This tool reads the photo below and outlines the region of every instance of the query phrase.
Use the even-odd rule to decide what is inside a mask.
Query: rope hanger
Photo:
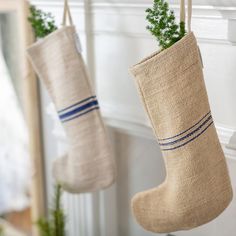
[[[71,25],[72,27],[73,23],[72,17],[70,9],[68,2],[68,0],[64,0],[64,10],[63,15],[62,26],[66,26],[67,24],[67,16],[69,19],[69,25]]]
[[[191,32],[191,28],[192,12],[192,0],[187,0],[188,2],[188,7],[187,20],[188,32]],[[181,22],[185,22],[185,0],[181,0],[180,5],[180,20]]]

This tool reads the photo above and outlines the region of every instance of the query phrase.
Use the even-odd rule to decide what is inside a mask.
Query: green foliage
[[[61,201],[62,191],[60,184],[55,187],[55,194],[53,203],[53,207],[50,211],[50,214],[48,220],[47,218],[43,218],[38,221],[37,224],[39,228],[41,236],[66,236],[65,226],[66,218],[65,220],[65,215],[61,205]]]
[[[4,236],[4,230],[0,225],[0,236]]]
[[[180,21],[179,26],[176,22],[174,12],[169,9],[169,4],[165,1],[167,0],[154,0],[153,8],[148,8],[146,11],[147,14],[146,19],[148,20],[149,24],[147,28],[151,33],[152,35],[156,37],[157,41],[159,42],[159,46],[163,49],[165,49],[171,46],[182,38],[183,38],[186,33],[185,28],[185,23]]]
[[[54,18],[51,13],[46,13],[41,10],[36,8],[35,6],[31,5],[30,8],[30,15],[28,18],[28,20],[31,24],[35,34],[35,37],[40,38],[42,38],[48,35],[57,29]]]

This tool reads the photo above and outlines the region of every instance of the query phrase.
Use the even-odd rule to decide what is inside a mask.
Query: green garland
[[[40,234],[42,236],[66,236],[65,226],[66,224],[65,216],[61,203],[62,189],[60,185],[56,185],[55,188],[55,194],[53,204],[54,202],[53,208],[50,210],[48,218],[42,218],[38,220],[37,224],[39,228]],[[43,38],[45,37],[57,29],[54,18],[51,13],[46,13],[32,5],[30,7],[30,15],[27,20],[31,23],[36,38]]]
[[[40,235],[43,236],[66,236],[65,226],[66,224],[66,219],[61,203],[62,189],[60,185],[57,185],[55,188],[54,204],[52,210],[51,208],[49,218],[41,218],[37,223],[38,226],[40,231]]]
[[[36,38],[43,38],[51,33],[56,30],[57,30],[57,26],[55,24],[55,20],[51,13],[46,13],[41,10],[36,8],[35,6],[31,5],[30,8],[30,15],[28,18],[28,20],[31,24]]]
[[[0,236],[4,236],[4,230],[0,225]]]
[[[170,11],[169,4],[164,0],[154,0],[153,8],[149,8],[145,11],[149,14],[147,14],[146,18],[150,24],[146,27],[151,33],[154,37],[155,36],[158,42],[160,47],[163,49],[170,47],[175,43],[185,36],[186,32],[185,27],[185,23],[183,22],[178,23],[180,24],[176,24],[176,21],[174,13],[171,9]]]

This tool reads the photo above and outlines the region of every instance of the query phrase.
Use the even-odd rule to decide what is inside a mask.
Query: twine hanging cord
[[[64,0],[64,10],[63,15],[62,26],[66,26],[67,24],[67,16],[69,20],[69,23],[72,27],[73,23],[72,17],[70,9],[68,2],[68,0]]]
[[[191,32],[191,27],[192,11],[192,0],[187,0],[188,2],[188,9],[187,18],[188,32]],[[181,0],[180,5],[180,22],[185,22],[185,0]]]

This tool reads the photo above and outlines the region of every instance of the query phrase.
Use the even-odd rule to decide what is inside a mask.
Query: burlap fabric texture
[[[116,174],[114,158],[105,128],[100,114],[98,102],[87,75],[85,65],[77,46],[78,44],[74,26],[67,26],[55,31],[44,39],[31,46],[28,50],[29,57],[36,72],[48,91],[56,107],[60,119],[65,129],[69,144],[69,153],[64,157],[57,159],[54,164],[53,173],[56,179],[62,186],[65,190],[73,193],[90,192],[102,189],[108,187],[114,182]]]
[[[191,229],[206,223],[217,217],[229,204],[232,198],[232,189],[224,155],[217,135],[210,109],[203,76],[202,65],[196,40],[192,32],[171,47],[163,51],[155,53],[130,69],[135,78],[140,96],[150,120],[155,134],[164,158],[166,169],[166,178],[163,184],[155,188],[136,194],[132,200],[132,209],[135,217],[139,223],[146,229],[150,231],[162,233]]]

